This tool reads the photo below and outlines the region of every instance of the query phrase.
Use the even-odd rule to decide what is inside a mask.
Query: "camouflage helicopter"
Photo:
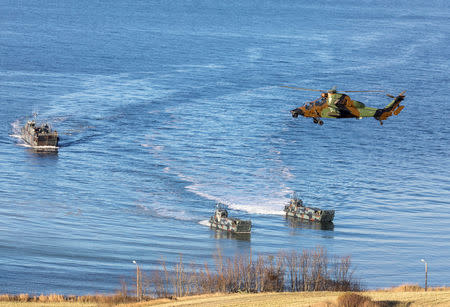
[[[336,86],[327,91],[287,86],[281,86],[284,87],[298,90],[317,91],[322,92],[321,97],[316,100],[310,102],[306,102],[303,106],[297,108],[291,111],[292,116],[296,118],[300,115],[306,117],[312,117],[315,124],[323,125],[323,122],[321,118],[353,118],[360,119],[364,117],[374,117],[382,126],[384,120],[393,115],[397,115],[403,110],[404,106],[400,106],[400,102],[405,98],[405,91],[401,92],[397,97],[387,94],[387,96],[393,98],[392,102],[384,108],[380,109],[370,107],[366,107],[364,103],[352,99],[347,95],[342,93],[356,92],[384,92],[382,91],[343,91],[340,93],[336,91]]]

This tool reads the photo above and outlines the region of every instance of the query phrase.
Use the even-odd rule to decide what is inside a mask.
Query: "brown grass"
[[[354,293],[344,293],[337,298],[337,306],[340,307],[354,307],[367,306],[371,306],[372,301],[370,297]]]
[[[138,300],[134,297],[124,296],[120,293],[114,295],[97,295],[75,296],[67,296],[56,294],[33,296],[26,294],[13,295],[5,294],[0,295],[0,302],[20,302],[24,303],[28,302],[41,303],[55,303],[72,302],[85,303],[106,304],[115,305],[121,303],[135,302]]]
[[[405,284],[401,285],[389,288],[376,290],[378,291],[395,292],[423,292],[426,290],[425,289],[417,284]],[[450,287],[443,286],[441,287],[428,287],[427,291],[429,292],[434,291],[450,291]]]
[[[200,306],[204,307],[233,306],[259,306],[263,307],[284,306],[291,306],[338,307],[338,299],[344,292],[266,292],[257,294],[251,293],[219,294],[211,294],[178,298],[176,299],[156,299],[148,301],[136,302],[131,301],[126,303],[98,302],[82,302],[78,299],[57,303],[43,303],[30,301],[26,302],[0,302],[0,307],[81,307],[108,306],[133,307],[156,306]],[[444,290],[423,292],[390,292],[386,290],[379,291],[359,292],[355,294],[371,298],[370,306],[389,307],[394,306],[399,307],[446,306],[450,306],[450,289]]]
[[[404,284],[402,285],[390,288],[388,291],[393,292],[413,292],[424,291],[424,288],[421,287],[417,284]],[[431,288],[427,289],[431,291]]]

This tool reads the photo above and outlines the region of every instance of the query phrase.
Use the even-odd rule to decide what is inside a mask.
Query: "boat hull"
[[[298,218],[305,220],[317,222],[326,223],[332,222],[334,218],[335,212],[334,210],[323,210],[316,208],[302,206],[298,206],[290,204],[286,206],[284,210],[287,216]]]
[[[317,214],[308,210],[304,210],[307,212],[305,212],[302,210],[295,212],[286,212],[286,215],[289,216],[309,221],[314,222],[328,223],[333,221],[334,217],[334,212],[331,214],[321,215],[323,214]]]
[[[31,146],[36,147],[57,147],[59,139],[57,131],[53,131],[46,125],[40,126],[36,126],[35,121],[28,121],[22,129],[21,134],[22,139]]]
[[[250,221],[246,221],[229,218],[220,220],[220,221],[215,220],[212,216],[209,222],[210,223],[210,227],[214,229],[218,229],[232,233],[243,234],[252,232],[251,231],[251,223]]]

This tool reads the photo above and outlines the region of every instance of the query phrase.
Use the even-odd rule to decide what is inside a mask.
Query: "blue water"
[[[0,128],[0,292],[61,293],[67,294],[110,293],[119,288],[121,278],[132,280],[135,259],[147,271],[157,268],[162,258],[171,265],[182,253],[185,263],[210,261],[219,248],[226,257],[237,253],[274,254],[282,250],[300,250],[324,245],[332,255],[351,255],[358,276],[367,288],[387,287],[405,283],[424,283],[423,257],[429,264],[429,286],[450,285],[450,178],[448,102],[449,82],[450,14],[447,1],[363,1],[244,1],[0,1]],[[283,85],[327,89],[335,85],[341,90],[382,89],[394,95],[407,89],[404,112],[381,125],[373,119],[355,120],[325,120],[324,127],[313,124],[311,119],[290,117],[289,110],[316,98],[318,93],[289,90],[278,86]],[[35,111],[39,119],[49,121],[62,136],[58,154],[36,154],[17,138],[18,130]],[[281,213],[292,191],[298,191],[306,204],[337,210],[333,229],[324,229],[308,224],[291,224]],[[215,200],[228,204],[232,215],[252,219],[254,227],[249,240],[220,235],[203,225],[212,213]],[[384,107],[391,100],[383,95],[355,93],[350,97],[375,107]]]

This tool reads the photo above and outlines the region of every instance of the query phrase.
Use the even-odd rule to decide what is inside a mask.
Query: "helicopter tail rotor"
[[[399,95],[395,97],[393,96],[388,94],[388,97],[394,98],[394,100],[384,108],[382,109],[378,109],[375,113],[374,118],[380,121],[380,124],[382,124],[382,121],[393,115],[399,115],[399,114],[403,109],[405,107],[399,104],[404,100],[406,91],[402,91]]]

